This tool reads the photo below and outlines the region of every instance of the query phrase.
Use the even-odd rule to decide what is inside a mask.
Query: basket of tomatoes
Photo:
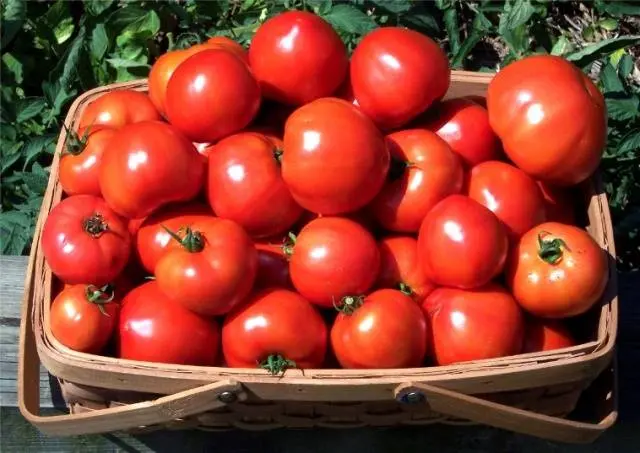
[[[84,93],[72,104],[60,135],[34,239],[27,274],[22,325],[19,388],[22,414],[44,432],[59,435],[156,428],[263,429],[282,427],[348,427],[435,423],[479,423],[546,438],[574,442],[590,442],[616,421],[613,355],[618,317],[615,281],[615,253],[608,205],[596,173],[606,140],[606,113],[602,95],[591,81],[569,62],[554,56],[532,56],[510,64],[495,75],[450,70],[445,54],[432,39],[405,28],[385,27],[368,33],[350,55],[331,25],[309,12],[287,12],[266,21],[257,31],[248,51],[225,37],[165,54],[154,63],[148,79],[106,86]],[[49,417],[39,415],[37,385],[40,362],[59,380],[70,414]],[[591,419],[573,416],[580,405],[594,410]]]

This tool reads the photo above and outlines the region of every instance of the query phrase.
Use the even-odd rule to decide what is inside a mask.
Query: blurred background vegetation
[[[627,270],[640,268],[640,11],[640,1],[555,2],[534,0],[480,1],[441,0],[435,1],[391,0],[217,0],[116,1],[112,0],[56,1],[1,0],[1,80],[0,157],[1,175],[0,250],[3,255],[28,253],[34,224],[46,185],[56,139],[69,103],[81,93],[99,85],[145,77],[155,59],[168,49],[182,48],[216,35],[229,36],[248,46],[255,31],[264,20],[284,10],[303,9],[312,11],[331,22],[351,51],[363,35],[378,26],[398,24],[421,31],[437,40],[447,51],[453,68],[492,72],[511,61],[533,53],[549,53],[566,57],[592,77],[605,94],[609,115],[609,141],[601,169],[613,212],[620,269]]]

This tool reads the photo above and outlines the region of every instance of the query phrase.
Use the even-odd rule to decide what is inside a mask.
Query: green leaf
[[[323,16],[327,14],[331,9],[333,5],[332,0],[306,0],[307,7],[311,8],[317,15]]]
[[[18,103],[17,112],[17,116],[16,121],[19,123],[23,122],[40,114],[46,105],[45,99],[41,97],[36,98],[31,98],[23,99]]]
[[[4,53],[2,56],[2,62],[13,76],[14,80],[18,85],[22,84],[23,80],[23,64],[15,57],[10,53]]]
[[[607,39],[590,45],[580,50],[571,53],[566,56],[566,59],[581,67],[584,67],[598,59],[602,56],[620,49],[640,43],[640,36],[619,36],[621,37]]]
[[[455,5],[443,11],[443,19],[449,40],[449,44],[450,52],[453,55],[457,54],[460,49],[461,44],[460,41],[460,29],[458,23],[458,14]]]
[[[525,25],[532,17],[537,12],[530,0],[507,0],[505,4],[504,10],[500,17],[498,28],[498,32],[509,46],[514,53],[519,54],[525,51],[528,46],[527,38],[528,34]]]
[[[108,58],[106,61],[115,68],[123,68],[144,67],[150,67],[150,65],[127,59],[121,58]]]
[[[608,115],[612,119],[619,121],[627,121],[632,120],[638,116],[640,107],[640,99],[638,96],[630,95],[615,96],[607,95],[605,99]]]
[[[375,4],[378,7],[391,13],[398,14],[409,11],[412,6],[410,2],[406,0],[371,0],[371,3]]]
[[[636,1],[633,2],[616,0],[610,1],[596,0],[595,5],[596,9],[602,13],[606,13],[615,17],[632,16],[640,16],[640,4]]]
[[[95,60],[99,61],[103,58],[107,51],[109,47],[109,38],[107,34],[106,28],[104,24],[100,23],[95,26],[92,31],[91,43],[90,44],[91,54]]]
[[[605,30],[609,31],[613,31],[617,29],[618,25],[618,21],[612,18],[604,18],[606,19],[601,19],[598,23],[599,26]]]
[[[491,28],[492,24],[481,11],[478,11],[472,25],[472,31],[460,47],[459,51],[454,56],[451,62],[452,68],[462,68],[468,55],[473,49],[482,39]]]
[[[640,153],[640,130],[635,130],[627,134],[620,142],[618,146],[618,154],[624,154],[632,152]]]
[[[325,19],[339,31],[358,34],[365,34],[377,27],[375,21],[369,16],[353,6],[345,4],[340,4],[332,8],[329,13],[324,16]]]
[[[5,141],[3,144],[1,159],[0,169],[0,173],[4,175],[7,170],[16,162],[19,160],[22,155],[20,152],[23,144],[22,142],[14,143],[10,148]]]
[[[625,53],[620,60],[618,66],[619,73],[622,78],[627,78],[632,73],[634,66],[633,58],[628,54]]]
[[[84,52],[85,36],[85,32],[82,26],[79,33],[73,40],[56,66],[49,76],[49,80],[59,80],[62,86],[70,86],[73,80],[77,79],[77,69],[81,56],[81,52]]]
[[[615,69],[611,63],[608,63],[603,66],[600,76],[600,81],[603,88],[603,92],[620,92],[624,93],[625,91],[624,85],[621,82]]]
[[[562,56],[573,50],[573,45],[570,41],[565,35],[561,35],[557,40],[553,46],[551,50],[551,55]]]
[[[437,34],[440,30],[438,23],[432,15],[425,13],[412,13],[402,17],[402,22],[414,26],[411,28],[416,28],[424,32],[429,35],[433,35]]]
[[[84,0],[84,6],[86,11],[93,16],[97,16],[101,14],[109,8],[114,2],[113,0]]]
[[[0,42],[3,50],[16,35],[20,30],[26,18],[27,12],[27,0],[3,0],[2,23],[2,29]]]
[[[48,135],[34,137],[30,138],[25,145],[21,153],[25,156],[24,168],[28,167],[44,153],[53,154],[53,144],[55,140],[55,136],[52,134],[46,134]]]

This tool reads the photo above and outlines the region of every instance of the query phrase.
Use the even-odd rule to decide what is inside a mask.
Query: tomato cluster
[[[599,164],[606,131],[604,103],[594,84],[566,60],[551,56],[533,56],[508,65],[492,79],[485,97],[472,96],[443,100],[451,84],[447,57],[432,39],[398,26],[377,29],[364,37],[351,56],[330,24],[308,12],[287,12],[266,21],[257,31],[248,51],[230,39],[217,37],[187,49],[168,52],[156,61],[149,76],[149,94],[128,90],[111,91],[97,98],[83,112],[60,160],[60,183],[67,197],[52,209],[42,231],[42,249],[52,272],[64,285],[51,306],[51,332],[63,345],[76,350],[142,361],[237,367],[261,367],[274,374],[290,367],[398,368],[448,364],[572,346],[576,341],[561,319],[585,314],[601,297],[608,278],[607,256],[587,232],[576,225],[572,187],[588,178]]]

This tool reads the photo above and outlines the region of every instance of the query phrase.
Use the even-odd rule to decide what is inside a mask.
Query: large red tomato
[[[592,81],[575,66],[561,57],[546,55],[535,55],[513,62],[500,71],[492,80],[487,90],[487,103],[491,127],[502,140],[504,151],[515,164],[534,178],[561,185],[571,185],[579,183],[591,175],[599,164],[604,148],[607,132],[605,103],[602,95]]]
[[[267,239],[254,243],[258,253],[258,266],[257,273],[254,285],[254,289],[273,287],[291,288],[292,284],[290,278],[288,253],[293,244],[289,244],[286,238],[277,238]]]
[[[106,287],[101,288],[91,285],[78,284],[67,287],[58,294],[52,303],[49,316],[51,332],[58,341],[68,348],[81,352],[96,354],[101,352],[111,338],[116,324],[119,306],[118,302]]]
[[[257,252],[249,236],[236,222],[213,217],[196,221],[179,232],[172,233],[174,239],[155,267],[155,277],[161,290],[173,300],[193,311],[205,315],[223,315],[244,300],[251,290],[255,279],[257,268]]]
[[[498,161],[486,161],[472,168],[467,181],[467,192],[468,196],[489,209],[504,223],[512,240],[516,239],[533,227],[545,221],[545,210],[542,194],[536,182],[520,169],[506,163]]]
[[[544,202],[546,221],[564,223],[572,225],[576,225],[576,205],[578,201],[570,188],[557,187],[541,181],[537,182],[542,194]]]
[[[118,128],[130,124],[144,121],[159,120],[161,119],[159,112],[146,94],[138,91],[130,90],[116,90],[105,93],[89,104],[82,113],[78,128],[83,129],[89,126],[103,125]]]
[[[260,87],[245,63],[233,53],[218,49],[207,49],[190,56],[176,68],[169,80],[166,90],[165,109],[169,121],[192,141],[200,143],[213,142],[242,129],[250,123],[258,111],[261,99]]]
[[[409,297],[398,290],[388,289],[380,289],[364,297],[350,298],[335,319],[331,332],[331,342],[333,350],[341,366],[345,368],[407,368],[420,366],[425,358],[428,342],[428,329],[426,320],[419,306]]]
[[[350,69],[351,82],[359,107],[382,128],[396,128],[405,124],[427,109],[431,104],[445,95],[450,83],[450,71],[447,56],[434,41],[419,32],[399,27],[383,27],[375,30],[366,35],[356,48],[352,55]]]
[[[194,313],[168,298],[159,288],[157,282],[151,281],[136,288],[127,294],[122,303],[119,322],[119,332],[117,340],[119,358],[142,361],[175,364],[213,366],[217,361],[220,342],[220,333],[218,324],[214,319],[201,316]]]
[[[558,320],[552,320],[536,318],[529,318],[526,323],[526,329],[523,349],[522,353],[527,353],[554,350],[569,347],[576,345],[576,342],[568,328]]]
[[[74,284],[90,284],[102,286],[112,281],[126,266],[131,250],[131,241],[126,222],[111,209],[103,199],[90,195],[75,195],[63,200],[51,210],[44,224],[41,241],[45,259],[54,274],[65,283]]]
[[[59,179],[64,192],[69,195],[86,194],[101,196],[99,181],[99,165],[103,154],[111,139],[116,133],[116,129],[104,126],[82,128],[78,132],[70,131],[65,152],[61,155],[59,166]]]
[[[378,275],[380,263],[380,253],[375,240],[371,234],[359,224],[349,219],[337,217],[322,217],[312,221],[305,226],[297,237],[290,261],[290,273],[293,285],[300,294],[310,301],[323,307],[331,307],[345,296],[363,295],[374,283]]]
[[[468,197],[460,195],[452,195],[439,203],[426,215],[419,232],[418,243],[418,253],[427,278],[439,285],[466,288],[475,288],[486,284],[502,271],[507,256],[508,244],[506,230],[499,220],[491,211]]]
[[[587,232],[575,226],[551,222],[547,222],[537,226],[524,234],[511,253],[506,268],[507,281],[517,301],[525,310],[539,317],[554,318],[563,318],[579,315],[589,310],[602,296],[608,280],[608,263],[606,253]]]
[[[391,154],[391,167],[386,184],[371,204],[372,211],[377,221],[387,230],[408,233],[417,232],[425,216],[437,202],[452,194],[459,193],[463,186],[463,168],[460,160],[446,143],[433,132],[417,129],[394,132],[387,137],[387,144]]]
[[[379,241],[381,260],[380,270],[376,284],[377,288],[390,288],[399,289],[404,293],[409,295],[417,302],[421,302],[435,287],[427,278],[420,265],[418,254],[417,240],[409,236],[388,236]]]
[[[340,37],[326,21],[314,14],[302,11],[289,11],[273,17],[260,26],[252,40],[249,51],[249,58],[252,71],[260,83],[264,96],[282,103],[294,105],[302,105],[319,98],[332,95],[338,88],[344,79],[348,69],[348,57],[346,49]]]
[[[103,155],[100,167],[100,188],[107,203],[117,212],[129,218],[145,217],[165,204],[193,199],[201,190],[205,176],[206,166],[206,159],[198,153],[194,146],[172,126],[158,121],[151,121],[128,125],[119,130],[109,143],[109,147]]]
[[[277,148],[272,141],[257,133],[240,133],[228,137],[218,142],[209,154],[207,193],[210,205],[218,216],[232,220],[244,227],[251,236],[258,237],[267,237],[282,233],[291,227],[302,214],[302,208],[295,202],[281,176],[280,162],[282,151]]]
[[[275,375],[289,368],[319,368],[323,363],[327,347],[327,327],[322,317],[316,308],[297,293],[285,289],[271,288],[259,292],[252,296],[250,300],[229,314],[225,319],[222,331],[222,344],[226,366],[238,368],[254,368],[258,366]]]
[[[149,273],[154,273],[156,264],[165,253],[172,238],[170,234],[165,228],[173,231],[190,226],[195,222],[212,217],[211,209],[206,205],[196,202],[189,202],[182,204],[169,204],[142,220],[135,233],[135,248],[139,262]]]
[[[296,110],[287,120],[284,137],[284,153],[282,159],[282,176],[296,201],[304,208],[317,213],[332,215],[354,211],[363,207],[373,199],[384,183],[389,166],[389,154],[382,135],[371,121],[352,104],[338,98],[324,98],[312,102]]]
[[[495,284],[490,284],[481,288],[470,290],[465,290],[450,288],[439,288],[432,292],[423,303],[423,309],[430,322],[433,358],[438,365],[446,365],[459,362],[494,358],[521,353],[524,335],[525,323],[523,314],[513,297],[503,288]]]
[[[488,160],[497,160],[500,156],[500,144],[489,123],[487,110],[476,102],[462,97],[441,102],[437,107],[420,125],[436,133],[449,144],[453,151],[459,155],[467,166],[473,166]]]

